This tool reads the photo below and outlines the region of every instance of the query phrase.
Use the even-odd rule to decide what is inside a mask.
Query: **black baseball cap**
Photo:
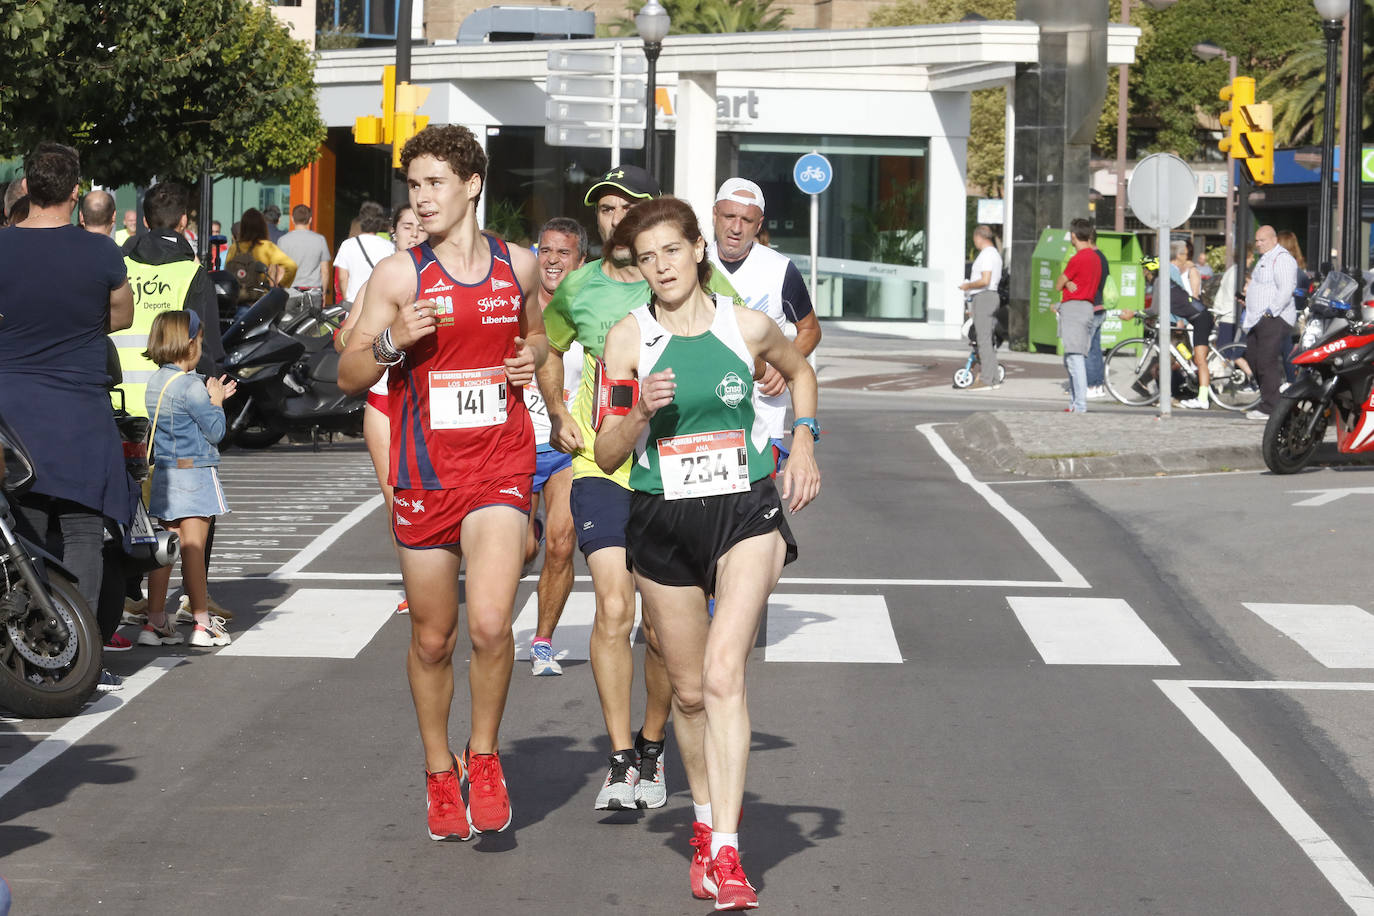
[[[644,168],[633,165],[620,165],[612,168],[589,188],[584,199],[584,205],[593,206],[595,201],[608,190],[621,193],[633,199],[644,200],[660,196],[661,192],[659,185]]]

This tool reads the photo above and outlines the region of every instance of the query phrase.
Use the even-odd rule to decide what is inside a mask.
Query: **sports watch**
[[[820,427],[817,421],[814,417],[797,417],[792,425],[792,429],[794,433],[799,426],[804,426],[808,428],[813,437],[813,442],[818,441],[820,437],[821,431]]]

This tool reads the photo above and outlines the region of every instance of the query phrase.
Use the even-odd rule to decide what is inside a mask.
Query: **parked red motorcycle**
[[[1308,323],[1291,362],[1302,370],[1295,381],[1284,391],[1265,428],[1261,450],[1267,467],[1276,474],[1291,474],[1304,469],[1323,440],[1329,423],[1335,419],[1338,449],[1342,453],[1374,452],[1374,363],[1374,324],[1351,306],[1358,296],[1359,284],[1345,273],[1333,272],[1326,277],[1307,307]]]

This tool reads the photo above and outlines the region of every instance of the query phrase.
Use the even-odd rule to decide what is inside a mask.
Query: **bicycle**
[[[1120,403],[1130,406],[1144,406],[1157,402],[1160,392],[1158,381],[1159,350],[1156,320],[1146,317],[1144,335],[1119,341],[1105,356],[1105,384],[1108,392]],[[1207,364],[1211,377],[1209,387],[1212,402],[1227,410],[1242,411],[1253,409],[1261,400],[1256,382],[1237,362],[1244,358],[1245,344],[1235,341],[1219,348],[1212,346],[1216,339],[1214,333],[1210,342]],[[1171,340],[1170,352],[1172,371],[1171,387],[1175,396],[1182,398],[1194,396],[1198,389],[1198,372],[1192,361],[1192,350],[1185,333]]]

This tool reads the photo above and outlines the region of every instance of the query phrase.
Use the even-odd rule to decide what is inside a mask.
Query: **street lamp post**
[[[1117,174],[1114,222],[1114,230],[1119,233],[1124,232],[1125,226],[1127,183],[1126,167],[1128,134],[1128,66],[1123,64],[1118,69],[1116,170]],[[1130,25],[1130,0],[1121,0],[1122,25]]]
[[[1325,273],[1325,265],[1329,263],[1332,255],[1332,218],[1334,206],[1334,182],[1333,173],[1340,44],[1343,27],[1342,20],[1348,10],[1347,0],[1313,0],[1323,23],[1323,31],[1326,42],[1326,59],[1322,146],[1317,255],[1317,268],[1319,273]]]
[[[1225,217],[1225,248],[1226,252],[1225,265],[1229,267],[1234,263],[1234,249],[1239,246],[1234,245],[1237,192],[1235,177],[1236,173],[1236,165],[1233,159],[1228,158],[1226,163],[1227,169],[1227,199]],[[1227,60],[1229,65],[1229,85],[1234,86],[1238,73],[1238,57],[1227,54],[1223,48],[1211,42],[1203,42],[1195,45],[1193,49],[1196,56],[1205,61],[1223,58]]]
[[[635,17],[637,31],[643,41],[647,63],[647,83],[645,149],[645,169],[652,175],[654,170],[656,103],[656,65],[662,46],[662,42],[669,32],[671,21],[667,11],[658,0],[648,0]]]
[[[1342,169],[1343,214],[1341,262],[1344,271],[1359,280],[1364,258],[1361,254],[1362,239],[1361,172],[1363,93],[1362,57],[1363,15],[1364,0],[1353,0],[1348,5],[1348,28],[1351,44],[1346,76],[1346,93],[1344,107],[1345,124]]]

